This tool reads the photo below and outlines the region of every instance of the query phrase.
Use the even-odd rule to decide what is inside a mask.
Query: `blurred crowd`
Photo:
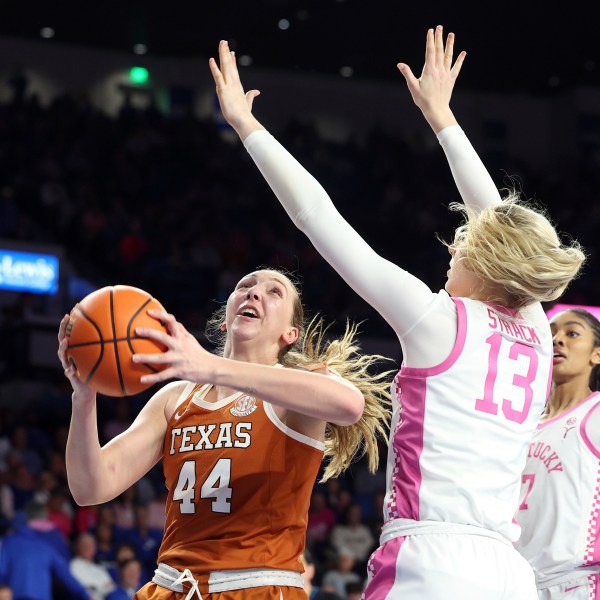
[[[191,330],[202,332],[206,320],[226,297],[241,275],[263,264],[299,272],[307,308],[343,325],[346,317],[362,321],[364,335],[392,338],[385,323],[337,277],[285,215],[243,148],[217,120],[201,121],[191,116],[170,119],[152,106],[142,111],[125,103],[117,119],[103,115],[82,98],[62,96],[45,108],[33,97],[20,97],[0,107],[0,239],[63,245],[70,273],[94,287],[124,282],[150,291]],[[65,450],[70,408],[70,389],[58,372],[47,380],[38,375],[25,403],[13,378],[24,366],[9,364],[15,346],[5,343],[0,359],[0,488],[0,524],[4,551],[0,551],[0,584],[8,540],[21,535],[45,546],[69,568],[50,578],[55,597],[120,600],[152,576],[164,524],[165,491],[160,465],[120,497],[100,507],[77,507],[69,494],[65,465]],[[312,123],[299,120],[274,133],[325,187],[340,209],[379,252],[419,276],[437,290],[442,284],[448,261],[445,246],[430,243],[436,232],[444,238],[457,224],[445,207],[458,198],[441,149],[418,140],[406,141],[388,135],[383,127],[373,131],[366,140],[335,143],[321,139]],[[344,478],[315,486],[309,514],[306,562],[314,588],[350,599],[360,597],[368,555],[375,547],[381,525],[385,464],[372,476],[361,460]],[[542,202],[561,226],[579,238],[592,257],[584,275],[568,292],[566,301],[598,305],[600,282],[597,253],[600,221],[600,148],[582,145],[580,160],[550,173],[538,172],[503,155],[481,154],[501,188],[503,172],[520,174],[524,192]],[[149,394],[99,403],[101,441],[107,441],[128,427]],[[4,341],[16,322],[31,313],[48,311],[43,297],[15,296],[14,303],[3,308],[0,325]],[[67,311],[78,298],[73,288],[64,296],[61,311]]]

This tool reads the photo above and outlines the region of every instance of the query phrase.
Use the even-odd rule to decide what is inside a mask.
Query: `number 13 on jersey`
[[[520,424],[524,422],[528,415],[531,407],[534,392],[532,386],[538,371],[538,355],[534,347],[521,343],[505,340],[501,334],[493,333],[485,340],[490,347],[488,357],[488,368],[482,397],[476,399],[475,410],[498,416],[499,405],[502,409],[502,413],[506,419]],[[512,378],[512,387],[505,386],[505,391],[500,391],[497,380],[499,366],[504,371],[510,371]],[[505,398],[504,393],[513,397]],[[526,365],[525,370],[522,363]]]

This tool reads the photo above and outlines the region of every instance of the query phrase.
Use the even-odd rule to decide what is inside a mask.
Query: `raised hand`
[[[161,353],[147,354],[135,354],[133,358],[134,362],[159,365],[169,365],[167,368],[155,374],[142,376],[141,382],[153,384],[173,378],[182,379],[203,383],[208,382],[209,365],[215,357],[201,346],[194,336],[188,332],[182,324],[178,322],[173,315],[157,310],[148,310],[148,314],[165,324],[168,333],[150,328],[136,328],[136,335],[157,341],[166,346],[167,350]]]
[[[252,114],[253,101],[260,93],[256,88],[245,93],[241,82],[235,59],[235,53],[229,49],[228,43],[222,40],[219,44],[219,66],[213,57],[209,59],[209,66],[214,80],[219,101],[224,118],[233,127],[243,140],[253,131],[260,129],[264,129]]]
[[[434,29],[427,30],[425,60],[420,78],[416,78],[409,66],[404,63],[398,63],[397,67],[405,79],[409,90],[415,103],[422,111],[424,115],[436,133],[443,128],[457,123],[450,109],[450,101],[455,82],[459,74],[467,52],[461,52],[453,65],[454,33],[449,33],[444,45],[443,32],[443,26],[438,26]]]

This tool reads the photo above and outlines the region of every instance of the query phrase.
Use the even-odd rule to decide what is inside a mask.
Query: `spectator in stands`
[[[318,587],[313,585],[312,581],[315,575],[315,565],[312,556],[308,550],[305,550],[301,556],[301,559],[305,569],[304,573],[302,574],[304,581],[304,589],[309,599],[310,600],[343,600],[339,595],[332,591],[322,590]]]
[[[48,515],[48,519],[55,524],[66,540],[69,540],[73,532],[73,521],[74,513],[73,508],[69,501],[70,497],[70,493],[66,491],[66,488],[58,487],[53,490],[47,503]]]
[[[117,543],[115,536],[115,529],[105,522],[98,523],[94,530],[97,546],[95,557],[95,561],[104,566],[110,569],[109,565],[113,564],[115,560],[115,554]]]
[[[76,506],[75,511],[75,530],[76,534],[92,531],[96,526],[98,519],[98,512],[96,506]]]
[[[30,443],[28,430],[23,426],[19,426],[15,428],[11,437],[12,447],[12,452],[18,456],[19,462],[26,466],[32,475],[36,476],[41,472],[43,463],[39,454],[31,447]]]
[[[13,501],[13,507],[15,511],[24,510],[25,507],[33,498],[35,486],[35,479],[28,467],[19,461],[18,457],[10,453],[9,460],[10,465],[8,479],[10,489],[11,489]]]
[[[87,590],[93,600],[104,600],[107,594],[112,591],[115,587],[114,581],[106,568],[94,562],[97,547],[95,538],[92,534],[84,533],[78,536],[76,542],[74,556],[70,562],[70,570],[72,574]]]
[[[71,596],[72,600],[92,600],[85,589],[70,573],[68,564],[53,547],[49,544],[35,531],[29,527],[25,516],[21,513],[15,518],[14,532],[6,536],[0,545],[0,582],[9,586],[12,590],[15,600],[23,599],[52,600],[52,591],[53,579],[57,580]]]
[[[55,476],[48,470],[44,469],[38,475],[36,481],[36,487],[32,500],[40,504],[46,505],[52,492],[57,486],[57,481]]]
[[[162,541],[163,529],[154,529],[149,526],[148,519],[148,510],[146,506],[139,505],[135,507],[135,527],[125,532],[126,540],[135,547],[137,556],[141,561],[145,569],[154,569],[157,560],[159,547]]]
[[[141,562],[135,558],[131,558],[120,562],[118,566],[119,578],[119,586],[106,596],[106,600],[131,600],[136,592],[142,585],[141,575],[142,571]]]
[[[363,589],[364,587],[362,583],[356,582],[346,583],[346,600],[361,600]]]
[[[366,563],[375,542],[372,532],[362,521],[362,511],[360,505],[356,504],[351,504],[347,509],[345,514],[344,523],[336,525],[333,529],[331,535],[331,543],[335,549],[339,552],[344,549],[350,552],[359,564]]]
[[[321,588],[324,591],[333,591],[341,597],[346,599],[346,585],[350,583],[362,583],[361,577],[353,571],[355,564],[355,560],[352,552],[344,548],[338,550],[335,568],[326,572],[323,578]]]
[[[71,552],[66,540],[61,532],[53,522],[49,519],[47,507],[45,505],[35,502],[30,502],[26,508],[26,513],[29,527],[47,542],[51,546],[68,562],[71,558]]]
[[[336,523],[336,517],[334,512],[327,504],[326,496],[322,491],[315,489],[312,495],[308,514],[307,545],[311,548],[315,543],[319,544],[325,542],[331,530]]]
[[[135,517],[136,495],[135,485],[129,488],[119,495],[114,503],[115,519],[116,526],[125,530],[131,529],[135,527]]]

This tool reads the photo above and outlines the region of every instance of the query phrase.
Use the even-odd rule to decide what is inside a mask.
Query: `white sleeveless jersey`
[[[402,367],[392,385],[394,407],[387,467],[387,489],[384,512],[384,520],[399,519],[442,521],[477,526],[497,532],[513,542],[519,536],[519,529],[514,520],[528,445],[540,417],[548,394],[551,374],[552,340],[548,322],[540,305],[529,306],[520,314],[507,314],[507,309],[464,298],[453,298],[457,311],[457,339],[450,357],[433,368]]]
[[[539,585],[543,585],[568,573],[576,577],[578,569],[600,568],[600,450],[594,443],[600,436],[600,393],[594,393],[572,409],[539,425],[529,446],[528,456],[522,479],[520,503],[517,519],[522,527],[522,535],[516,547],[534,568]]]

